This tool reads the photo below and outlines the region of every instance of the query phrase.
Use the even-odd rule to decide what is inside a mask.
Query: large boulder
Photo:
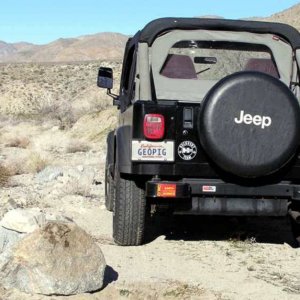
[[[29,234],[19,241],[9,253],[3,253],[0,257],[0,283],[6,288],[17,288],[24,292],[50,295],[54,294],[59,295],[67,295],[94,291],[102,288],[106,263],[101,250],[87,233],[74,223],[70,223],[55,221],[50,221],[40,228]]]
[[[8,251],[20,240],[23,238],[24,234],[22,234],[18,232],[4,228],[5,227],[0,226],[0,256],[1,256],[3,252]]]

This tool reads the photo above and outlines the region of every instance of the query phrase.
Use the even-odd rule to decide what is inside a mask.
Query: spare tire
[[[209,91],[202,104],[198,118],[198,130],[201,143],[208,156],[222,169],[240,177],[249,178],[255,178],[272,174],[283,167],[294,155],[298,146],[300,138],[300,108],[296,97],[286,85],[272,76],[259,72],[249,72],[235,73],[221,80]]]

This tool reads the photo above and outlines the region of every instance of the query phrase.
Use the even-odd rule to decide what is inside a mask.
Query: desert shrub
[[[12,174],[11,170],[7,167],[3,165],[0,165],[0,186],[6,186],[8,184],[9,180],[12,175]]]
[[[79,195],[85,197],[92,197],[91,190],[91,183],[89,180],[83,179],[75,179],[70,182],[69,183],[66,189],[66,194],[71,195]]]
[[[51,100],[43,102],[39,109],[38,113],[40,117],[46,117],[50,119],[58,120],[60,124],[60,129],[62,130],[71,128],[72,126],[76,121],[73,111],[72,107],[69,101],[66,100],[62,101],[56,101],[49,99]]]
[[[5,144],[7,147],[11,147],[22,148],[24,149],[28,147],[30,143],[30,140],[26,137],[14,137],[7,141],[7,143]]]
[[[68,153],[85,152],[89,151],[90,150],[90,146],[86,143],[82,141],[78,140],[71,140],[66,148],[66,152]]]
[[[26,168],[29,173],[35,173],[39,172],[45,168],[48,164],[48,161],[39,154],[34,152],[33,152],[28,156],[26,164]]]
[[[47,160],[44,158],[39,154],[35,152],[31,152],[28,156],[24,157],[15,158],[5,163],[7,167],[10,171],[11,175],[17,175],[40,172],[42,170],[49,164],[49,160]]]

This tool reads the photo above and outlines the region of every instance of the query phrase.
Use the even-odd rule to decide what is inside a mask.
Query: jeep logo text
[[[267,116],[263,116],[257,115],[253,116],[249,114],[245,114],[243,110],[239,112],[241,113],[240,114],[239,118],[234,118],[234,122],[237,124],[241,124],[243,123],[247,125],[253,124],[256,126],[260,126],[263,130],[265,127],[269,127],[272,123],[272,121],[271,117]]]

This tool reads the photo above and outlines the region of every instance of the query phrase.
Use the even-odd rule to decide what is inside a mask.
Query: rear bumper
[[[161,203],[173,205],[176,213],[181,214],[219,215],[231,215],[237,216],[241,215],[254,216],[283,216],[287,214],[288,208],[288,202],[291,200],[300,200],[300,185],[296,185],[289,182],[282,182],[278,184],[252,187],[226,183],[220,180],[188,179],[174,182],[166,181],[149,181],[146,185],[146,193],[147,197],[154,198],[157,204]],[[171,201],[177,198],[190,205],[183,210],[177,208],[177,201]],[[164,187],[170,187],[170,192]],[[162,191],[167,190],[165,195]]]
[[[242,186],[234,184],[226,183],[224,181],[213,179],[183,179],[180,181],[148,181],[146,185],[146,195],[149,197],[158,197],[157,192],[160,184],[172,184],[176,185],[176,194],[175,198],[190,198],[193,196],[222,197],[274,197],[291,199],[300,201],[300,185],[296,185],[289,182],[282,182],[278,184],[259,186]]]

